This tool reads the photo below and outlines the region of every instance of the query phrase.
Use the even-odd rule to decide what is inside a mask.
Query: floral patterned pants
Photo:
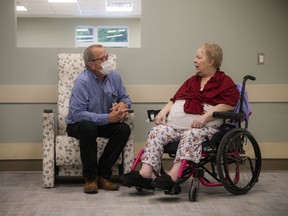
[[[174,162],[175,163],[185,159],[197,163],[199,163],[201,157],[202,147],[201,143],[205,140],[205,136],[208,136],[209,139],[211,139],[212,135],[220,130],[218,125],[197,129],[199,128],[184,129],[176,129],[171,126],[167,125],[158,125],[153,127],[149,133],[144,152],[141,158],[142,163],[150,164],[156,172],[159,172],[161,165],[161,160],[164,149],[164,146],[171,142],[175,141],[180,140],[176,154]]]

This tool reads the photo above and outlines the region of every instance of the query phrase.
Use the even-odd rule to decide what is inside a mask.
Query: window
[[[95,27],[95,28],[91,26],[87,27],[80,26],[76,28],[76,47],[86,47],[92,44],[101,44],[105,47],[107,47],[128,48],[129,46],[128,27],[116,26],[117,27],[107,26],[103,26]]]
[[[98,27],[97,30],[97,37],[98,43],[100,43],[104,45],[106,47],[128,47],[128,28],[126,27]]]
[[[76,30],[76,47],[84,47],[88,46],[94,42],[94,38],[93,29],[94,31],[93,27],[77,27]]]

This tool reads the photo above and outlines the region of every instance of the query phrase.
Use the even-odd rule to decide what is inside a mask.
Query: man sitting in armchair
[[[67,128],[66,128],[68,135],[79,139],[81,160],[83,165],[83,175],[85,179],[84,190],[85,193],[98,193],[98,188],[108,190],[119,190],[119,185],[109,180],[112,174],[111,168],[117,160],[123,149],[131,133],[131,129],[124,121],[128,114],[128,109],[131,105],[131,101],[122,82],[120,74],[115,71],[115,63],[109,59],[109,55],[102,45],[90,45],[84,52],[83,56],[86,69],[83,70],[77,77],[73,87],[69,104],[69,111],[66,117]],[[101,157],[97,161],[97,146],[96,137],[100,137],[110,138]]]

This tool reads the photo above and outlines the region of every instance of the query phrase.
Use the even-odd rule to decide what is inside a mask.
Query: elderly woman
[[[149,134],[144,153],[141,158],[142,165],[140,170],[131,172],[121,176],[120,179],[124,185],[150,189],[158,188],[165,190],[170,190],[176,182],[181,163],[184,159],[198,163],[201,157],[202,143],[207,135],[210,139],[213,134],[219,130],[219,127],[222,122],[212,117],[213,112],[218,111],[232,111],[239,99],[239,93],[235,84],[230,77],[220,70],[223,56],[223,50],[216,44],[205,43],[198,49],[194,60],[196,75],[194,75],[184,82],[173,97],[158,114],[155,118],[156,126],[152,128]],[[173,165],[172,169],[167,174],[159,176],[153,180],[152,177],[153,170],[159,172],[161,164],[161,160],[165,145],[173,141],[180,140]]]

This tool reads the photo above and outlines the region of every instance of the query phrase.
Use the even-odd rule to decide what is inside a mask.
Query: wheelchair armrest
[[[244,118],[244,114],[243,113],[227,112],[213,112],[213,118],[228,119],[237,119],[239,120]]]
[[[160,110],[147,110],[148,117],[150,122],[153,122],[155,117],[156,117],[156,115],[162,110],[158,109]]]

